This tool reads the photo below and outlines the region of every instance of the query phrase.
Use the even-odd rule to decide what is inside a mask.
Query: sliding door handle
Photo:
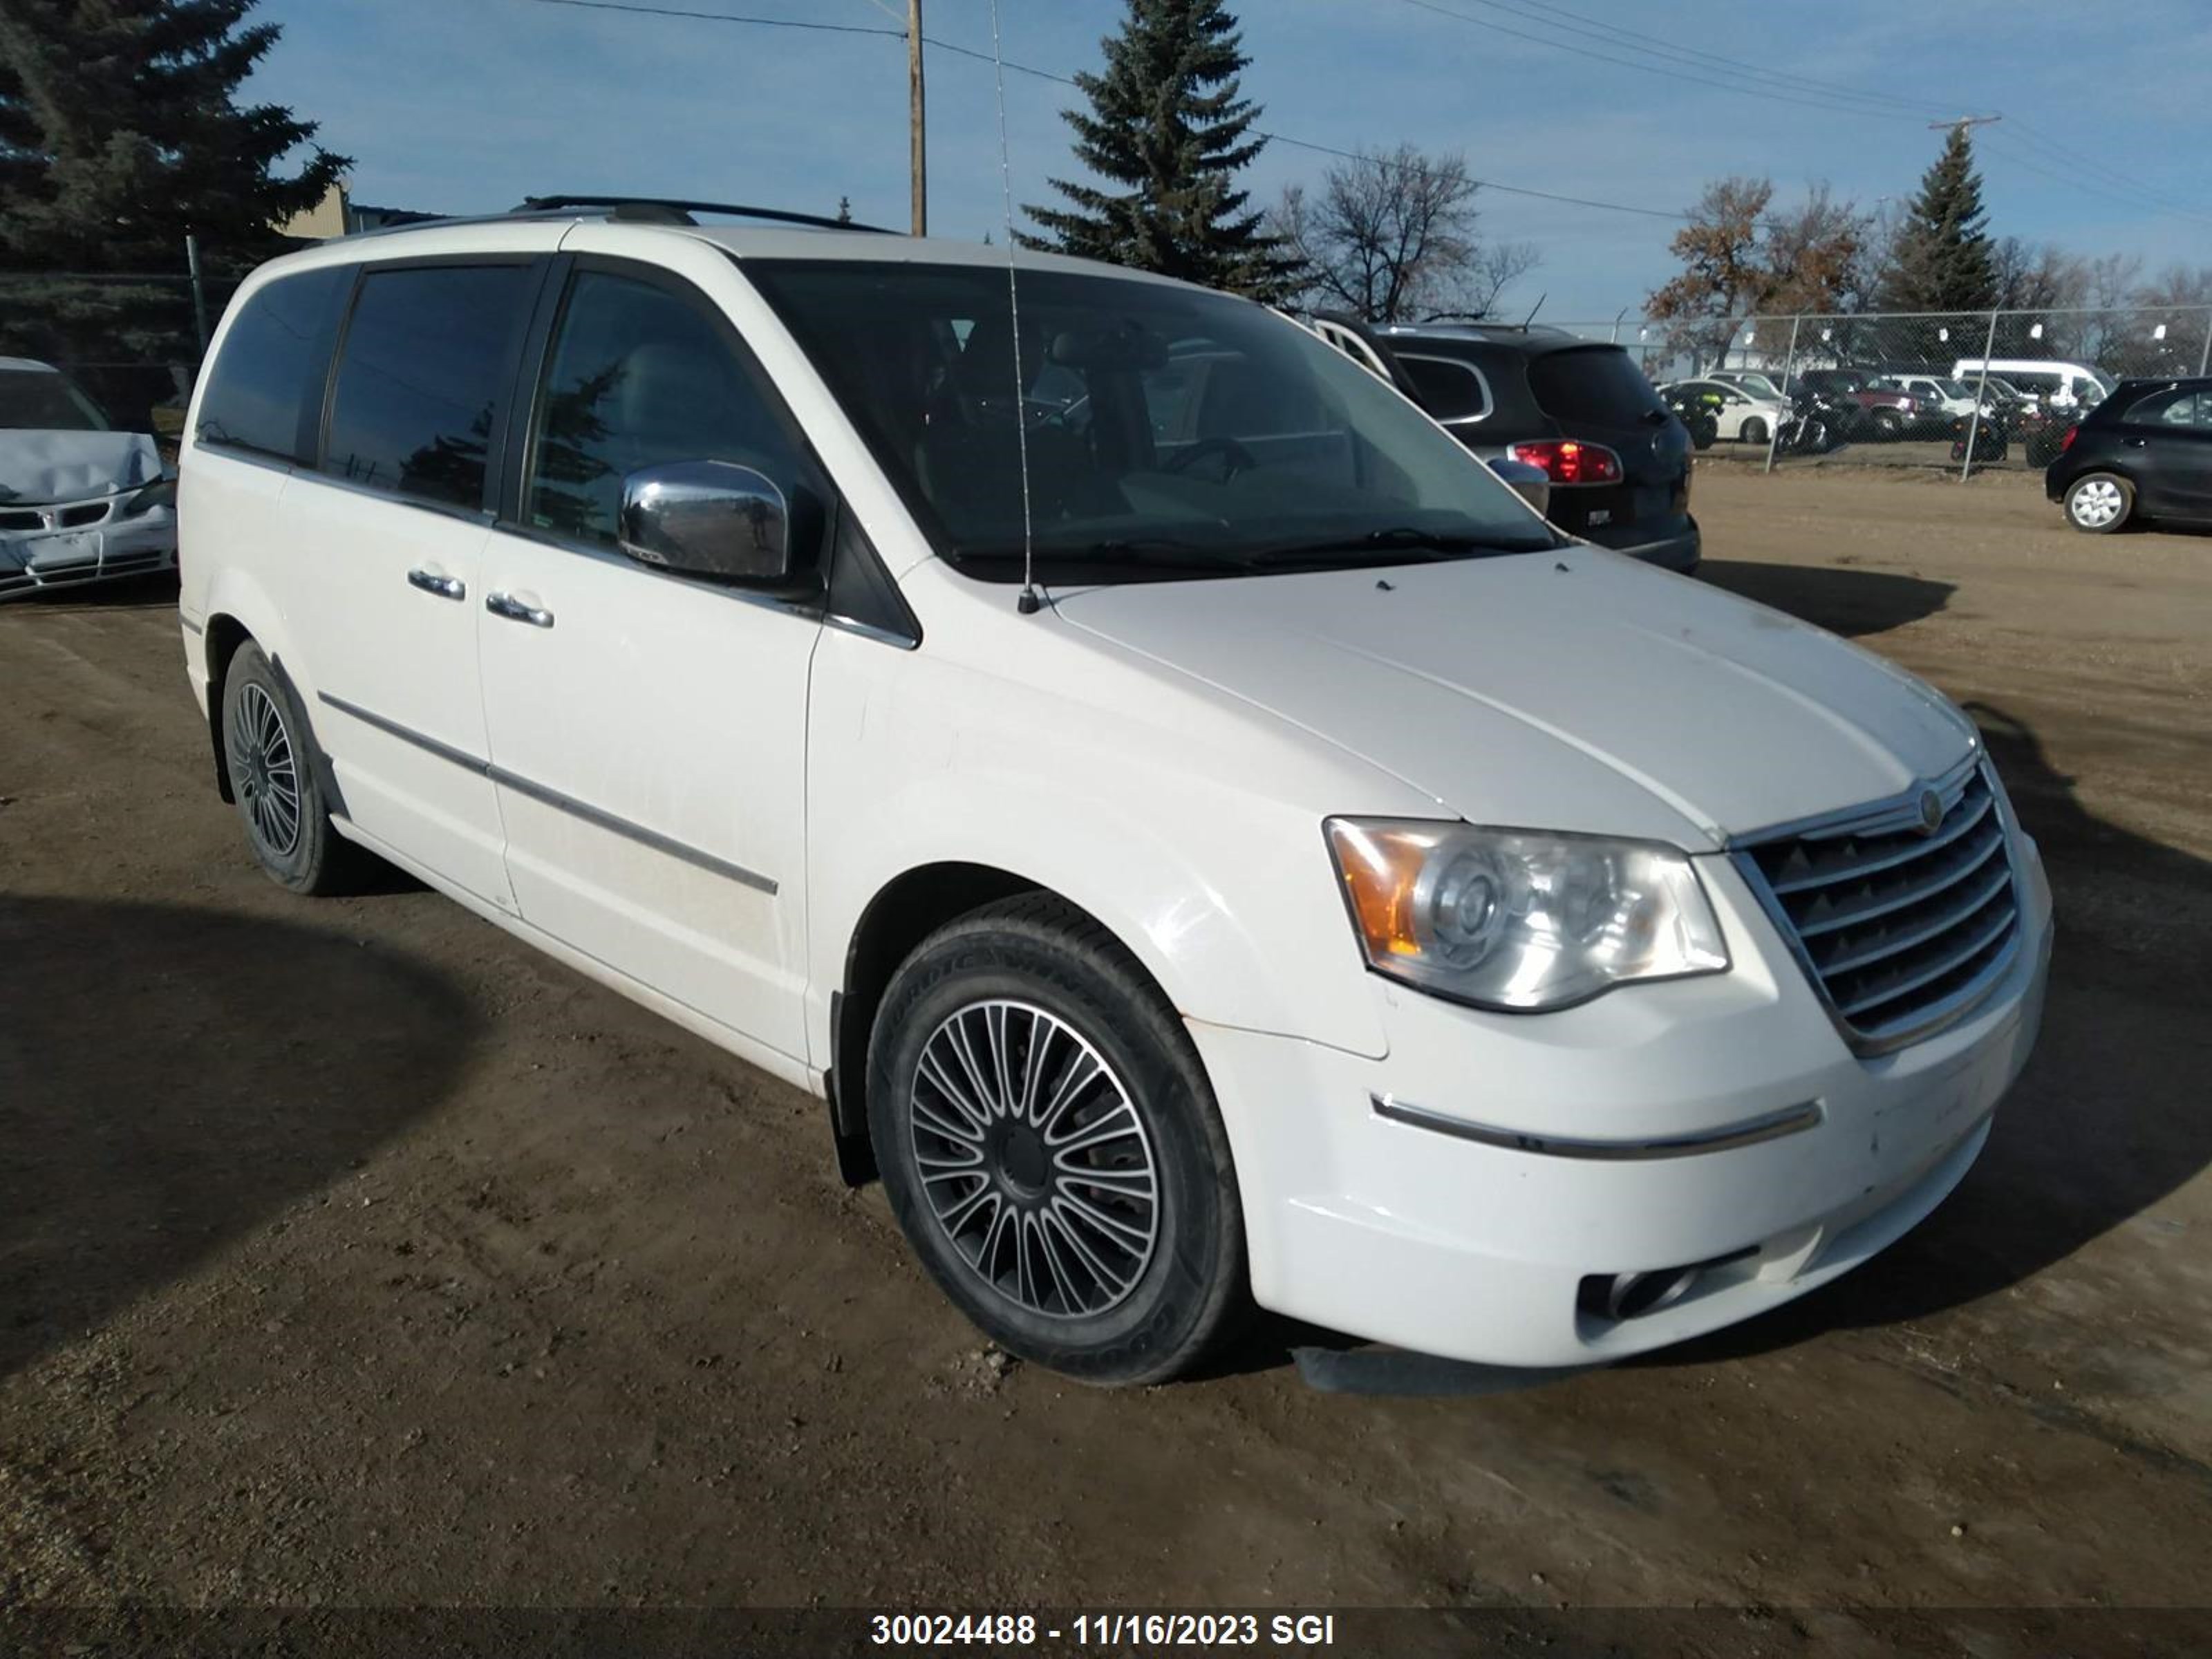
[[[529,603],[507,592],[495,591],[487,596],[485,605],[487,611],[502,618],[522,622],[537,628],[550,629],[554,625],[555,617],[550,611]]]
[[[426,568],[415,568],[407,572],[407,580],[413,586],[442,598],[457,601],[465,597],[465,586],[461,579]]]

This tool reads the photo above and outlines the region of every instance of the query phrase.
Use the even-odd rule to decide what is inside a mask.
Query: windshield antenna
[[[1036,614],[1042,604],[1034,584],[1034,554],[1030,492],[1026,436],[1025,379],[1023,364],[1015,257],[1015,235],[1011,193],[1011,178],[998,0],[991,0],[990,12],[1001,170],[1003,216],[1006,237],[1014,380],[1014,414],[1017,430],[1023,523],[1024,577],[1017,609],[1024,615]]]

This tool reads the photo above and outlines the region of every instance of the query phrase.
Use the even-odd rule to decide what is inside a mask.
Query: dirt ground
[[[2204,1602],[2212,1514],[2212,535],[2071,535],[2031,480],[1758,475],[1719,465],[1697,482],[1711,580],[1853,636],[1934,680],[1980,720],[2057,885],[2061,932],[2044,1042],[1978,1167],[1930,1221],[1866,1269],[1759,1323],[1620,1368],[1531,1381],[1367,1351],[1269,1322],[1210,1380],[1128,1394],[1088,1391],[990,1353],[910,1261],[878,1190],[839,1185],[817,1107],[404,881],[352,901],[294,900],[259,877],[221,802],[183,675],[171,593],[143,589],[0,609],[0,1605],[694,1607],[1307,1606],[1749,1608],[1763,1651],[1887,1651],[1863,1630],[1772,1609],[2186,1607]]]

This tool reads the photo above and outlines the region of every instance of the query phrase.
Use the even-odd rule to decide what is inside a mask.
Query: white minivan
[[[1249,1302],[1370,1340],[1529,1367],[1603,1361],[1709,1331],[1785,1302],[1859,1265],[1929,1212],[1971,1166],[2036,1036],[2052,932],[2048,887],[1973,725],[1940,694],[1879,658],[1769,610],[1561,536],[1391,386],[1264,307],[1170,281],[1057,257],[844,229],[714,225],[659,204],[569,206],[344,240],[265,265],[231,304],[196,397],[181,465],[183,644],[222,788],[268,874],[302,894],[336,890],[370,851],[555,957],[815,1096],[848,1178],[878,1172],[915,1252],[952,1301],[1006,1349],[1096,1382],[1150,1382],[1191,1367]]]

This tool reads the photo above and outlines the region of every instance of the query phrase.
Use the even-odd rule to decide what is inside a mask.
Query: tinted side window
[[[2200,396],[2192,390],[2171,388],[2152,392],[2133,402],[2122,417],[2127,424],[2186,427],[2201,422]]]
[[[424,501],[472,508],[483,505],[487,460],[499,402],[508,382],[517,337],[526,319],[536,272],[527,265],[420,267],[369,272],[364,279],[344,336],[323,469],[335,477]]]
[[[799,460],[793,444],[748,366],[741,362],[711,319],[679,295],[654,284],[586,270],[571,283],[538,400],[524,508],[526,523],[573,538],[613,547],[624,477],[641,469],[686,461],[713,460],[753,467],[789,495],[799,481]]]
[[[1438,421],[1447,422],[1477,418],[1488,412],[1489,404],[1481,379],[1470,365],[1441,358],[1401,355],[1401,363],[1418,392],[1422,406]]]
[[[353,280],[349,267],[329,267],[276,280],[258,289],[246,302],[225,336],[201,399],[197,434],[198,441],[246,450],[287,460],[310,460],[314,424],[319,421],[328,358],[330,330],[341,291]]]

